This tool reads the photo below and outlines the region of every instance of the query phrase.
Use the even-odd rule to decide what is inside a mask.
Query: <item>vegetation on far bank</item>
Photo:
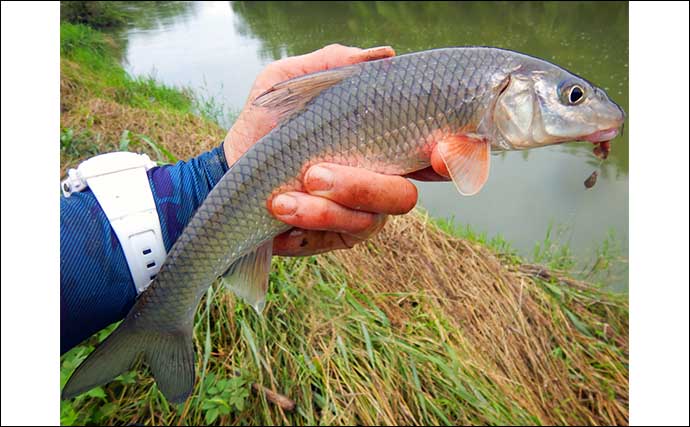
[[[210,288],[197,313],[194,338],[197,355],[197,383],[192,396],[183,405],[169,405],[143,366],[110,383],[61,404],[61,424],[265,424],[426,424],[628,424],[628,296],[608,293],[589,283],[573,278],[567,252],[547,238],[530,262],[515,253],[502,238],[491,239],[419,212],[392,219],[377,237],[350,250],[303,258],[274,258],[267,304],[262,317],[218,285]],[[199,114],[199,105],[190,92],[165,86],[153,80],[129,77],[116,61],[117,43],[84,25],[61,24],[61,172],[92,154],[121,149],[143,151],[162,162],[187,159],[218,144],[226,132],[212,120]],[[112,325],[61,357],[61,386],[94,346],[112,331]],[[295,400],[295,411],[281,409],[254,383]],[[604,247],[591,271],[603,271],[614,254]]]
[[[60,1],[60,21],[75,24],[84,24],[99,29],[118,27],[123,26],[132,17],[124,12],[122,8],[115,4],[119,2],[103,1]]]

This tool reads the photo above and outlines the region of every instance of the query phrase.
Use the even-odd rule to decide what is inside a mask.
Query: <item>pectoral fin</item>
[[[225,286],[248,303],[260,314],[265,306],[265,297],[268,287],[268,281],[271,263],[272,251],[272,240],[269,241],[238,260],[227,270],[222,279]]]
[[[456,187],[461,194],[468,196],[473,195],[479,192],[487,180],[489,175],[490,161],[490,142],[486,139],[478,136],[462,135],[448,137],[438,143],[438,151],[445,164]]]

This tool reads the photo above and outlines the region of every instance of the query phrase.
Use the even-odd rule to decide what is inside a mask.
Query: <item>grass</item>
[[[130,149],[145,152],[155,159],[168,162],[173,158],[185,159],[217,146],[222,140],[226,132],[216,124],[216,120],[228,121],[233,112],[223,109],[212,96],[199,97],[193,96],[190,90],[163,85],[150,77],[135,78],[127,74],[117,61],[118,44],[107,36],[87,26],[62,23],[61,31],[61,177],[71,167],[93,154],[120,150],[123,131],[128,131],[133,137]],[[155,146],[164,147],[171,155],[160,156]]]
[[[194,335],[197,365],[197,384],[188,402],[177,406],[168,404],[143,366],[70,401],[61,401],[61,424],[86,424],[263,424],[412,424],[628,424],[628,297],[612,294],[571,276],[567,251],[555,244],[549,234],[530,262],[522,258],[501,238],[490,239],[454,222],[434,220],[419,212],[392,219],[377,237],[352,249],[313,257],[274,258],[266,307],[262,317],[217,284],[208,291],[197,312]],[[110,56],[117,46],[94,30],[63,24],[61,99],[61,171],[82,158],[105,151],[125,149],[147,152],[162,163],[188,158],[219,144],[225,130],[194,111],[194,102],[183,93],[147,80],[144,84],[126,75]],[[114,329],[113,324],[61,357],[61,386],[86,355]],[[290,398],[297,406],[289,412],[270,400],[262,387]],[[607,243],[597,255],[605,261],[615,255],[615,247]],[[591,270],[603,271],[609,266],[603,261]]]
[[[131,17],[120,8],[113,5],[113,2],[103,1],[60,1],[60,17],[61,21],[77,24],[87,24],[95,28],[103,29],[123,26]]]
[[[118,46],[111,38],[85,25],[61,24],[61,75],[63,83],[70,86],[88,89],[93,94],[129,106],[156,110],[163,109],[185,113],[191,111],[194,105],[193,98],[189,91],[160,84],[151,77],[133,78],[126,73],[117,61]]]

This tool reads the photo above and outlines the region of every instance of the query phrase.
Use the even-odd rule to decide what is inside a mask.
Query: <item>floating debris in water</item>
[[[598,171],[596,170],[592,172],[592,173],[584,182],[584,184],[587,189],[591,188],[596,184],[598,176]]]

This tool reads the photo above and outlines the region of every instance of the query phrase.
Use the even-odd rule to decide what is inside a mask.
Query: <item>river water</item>
[[[284,57],[309,52],[331,43],[368,47],[391,44],[399,54],[438,47],[469,45],[488,45],[516,50],[552,61],[603,87],[624,110],[628,111],[628,11],[626,3],[452,2],[247,2],[119,2],[120,6],[135,11],[135,20],[115,34],[123,43],[122,62],[132,75],[151,75],[168,84],[189,87],[203,96],[211,96],[234,112],[241,109],[255,77],[266,64]],[[481,193],[472,197],[460,197],[451,183],[417,183],[420,190],[420,204],[436,217],[452,218],[490,236],[501,234],[521,254],[531,257],[536,243],[543,241],[550,226],[557,242],[567,244],[583,268],[594,259],[596,251],[607,236],[614,235],[624,260],[628,252],[628,138],[625,134],[612,142],[611,156],[601,167],[597,184],[590,190],[585,189],[583,182],[599,164],[589,143],[576,143],[492,156],[491,175]],[[627,267],[620,272],[607,281],[612,290],[627,291]]]

